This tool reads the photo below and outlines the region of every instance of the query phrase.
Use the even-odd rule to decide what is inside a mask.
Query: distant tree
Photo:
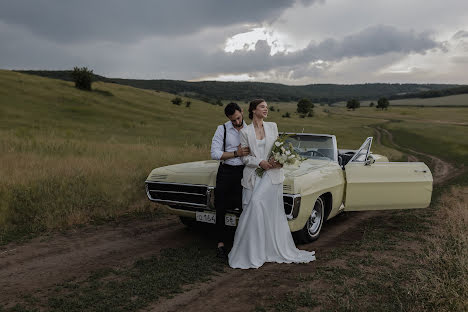
[[[297,104],[297,112],[300,114],[307,114],[314,108],[314,104],[308,99],[304,98],[300,100],[299,100]]]
[[[281,116],[284,118],[290,118],[290,114],[291,113],[287,112]]]
[[[280,112],[280,109],[278,107],[277,112]]]
[[[275,107],[273,106],[272,106],[268,109],[271,111],[275,111]]]
[[[182,101],[183,102],[181,98],[180,97],[176,97],[172,99],[171,102],[176,105],[181,105]]]
[[[309,113],[307,115],[307,117],[314,117],[314,110],[313,110],[309,111]]]
[[[73,80],[75,84],[75,87],[79,89],[84,90],[90,91],[93,77],[93,71],[87,69],[89,68],[85,67],[80,68],[75,66],[72,73],[71,74]]]
[[[190,107],[191,103],[191,101],[187,101],[185,102],[186,106],[186,107]]]
[[[374,105],[374,102],[371,102],[369,105],[369,107],[374,107],[375,103]]]
[[[223,106],[223,104],[221,100],[219,98],[216,102],[216,105]]]
[[[352,100],[348,100],[347,103],[346,107],[349,109],[355,110],[355,109],[360,107],[360,102],[356,99],[350,99]]]
[[[381,110],[386,109],[388,108],[389,104],[389,102],[387,98],[383,97],[379,99],[377,104],[376,108],[380,108]]]

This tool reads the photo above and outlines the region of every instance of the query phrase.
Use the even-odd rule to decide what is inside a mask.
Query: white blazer
[[[261,156],[259,151],[257,148],[256,136],[253,123],[240,130],[240,143],[242,147],[250,147],[250,155],[242,157],[241,158],[245,166],[241,183],[243,187],[251,190],[254,188],[256,175],[255,169],[259,168],[259,164],[263,159],[268,161],[268,157],[274,143],[278,137],[278,133],[277,124],[273,122],[264,122],[265,138],[266,139],[265,146],[265,152]],[[281,184],[284,180],[283,168],[269,169],[264,173],[269,175],[273,184]]]

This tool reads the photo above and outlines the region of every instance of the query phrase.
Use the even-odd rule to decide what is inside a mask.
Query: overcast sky
[[[288,84],[385,82],[448,83],[468,84],[468,0],[257,0],[136,0],[85,0],[77,1],[55,0],[0,0],[0,69],[70,69],[76,66],[86,66],[98,74],[111,77],[150,79],[211,80],[245,80],[275,82]]]

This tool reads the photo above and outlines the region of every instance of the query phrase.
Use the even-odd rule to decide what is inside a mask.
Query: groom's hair
[[[236,110],[240,112],[241,112],[241,109],[237,103],[231,102],[226,106],[224,111],[226,116],[228,117],[234,114]]]

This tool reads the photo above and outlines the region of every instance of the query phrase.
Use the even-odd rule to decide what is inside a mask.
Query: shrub
[[[75,83],[75,87],[81,90],[85,90],[90,91],[93,77],[93,71],[89,70],[85,67],[80,68],[75,66],[71,75],[74,82]]]
[[[346,107],[349,109],[355,110],[355,109],[360,107],[360,102],[356,99],[350,99],[352,100],[348,100],[347,103]]]
[[[284,118],[290,118],[290,114],[291,113],[287,112],[281,116]]]
[[[186,107],[190,107],[191,103],[191,101],[187,101],[185,102],[186,106]]]
[[[181,105],[182,101],[183,100],[179,97],[176,97],[172,99],[171,102],[176,105]]]

